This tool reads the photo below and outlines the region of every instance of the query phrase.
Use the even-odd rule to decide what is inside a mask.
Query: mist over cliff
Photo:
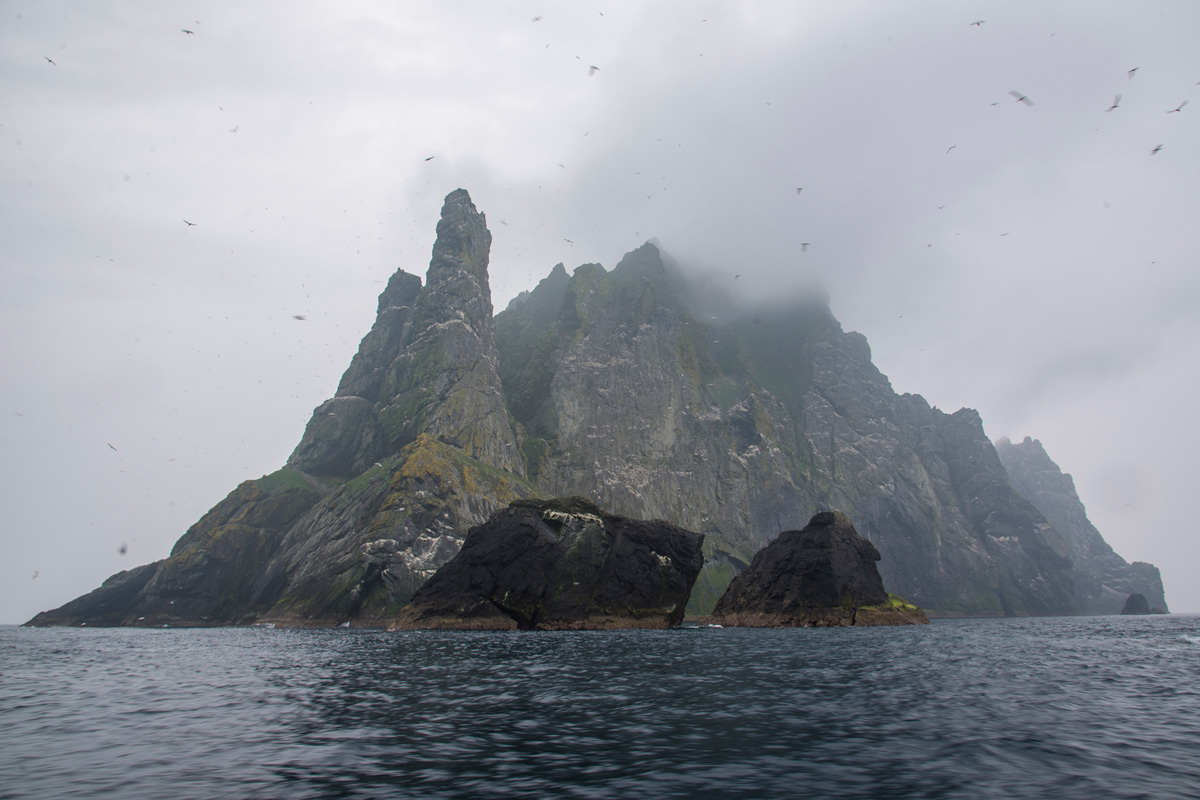
[[[94,592],[35,618],[31,624],[203,625],[269,623],[284,625],[383,624],[395,616],[422,583],[459,550],[467,530],[516,498],[581,494],[622,516],[663,520],[705,534],[703,569],[688,611],[706,614],[730,580],[768,542],[826,509],[844,512],[880,552],[879,570],[888,589],[937,614],[985,615],[1108,613],[1115,598],[1135,592],[1162,599],[1162,582],[1152,565],[1127,565],[1095,531],[1077,527],[1084,517],[1078,498],[1056,505],[987,439],[979,414],[967,408],[946,414],[915,394],[898,394],[873,363],[866,337],[843,329],[820,295],[754,307],[735,305],[715,285],[695,280],[651,243],[640,245],[609,270],[598,264],[554,268],[534,287],[494,315],[487,270],[492,234],[465,190],[458,189],[446,196],[426,279],[397,270],[379,298],[376,319],[330,400],[318,406],[284,468],[239,487],[182,535],[167,559],[115,575]],[[1042,452],[1041,474],[1058,470]]]

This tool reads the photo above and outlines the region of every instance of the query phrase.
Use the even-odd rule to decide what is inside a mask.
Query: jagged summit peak
[[[1037,464],[1043,469],[1048,465],[1057,470],[1057,466],[1049,456],[1040,440],[1026,435],[1021,441],[1014,443],[1008,436],[1002,436],[993,444],[998,451],[1011,451],[1021,458]]]
[[[524,472],[509,425],[495,364],[497,358],[487,266],[491,235],[465,189],[446,195],[426,283],[401,270],[394,274],[380,299],[376,322],[360,345],[333,398],[315,409],[301,442],[288,460],[288,467],[319,476],[353,477],[399,452],[424,433],[485,464],[520,475]]]
[[[466,190],[459,188],[446,196],[436,230],[437,235],[427,276],[426,285],[431,286],[465,271],[486,287],[488,280],[487,270],[491,240],[491,234],[486,225],[486,217],[477,210]]]
[[[632,276],[658,278],[665,277],[666,269],[659,247],[648,241],[637,248],[625,254],[613,270],[613,274],[621,277]]]

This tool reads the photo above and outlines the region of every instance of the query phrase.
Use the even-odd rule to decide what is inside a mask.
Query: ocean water
[[[634,797],[791,798],[1196,798],[1200,792],[1200,616],[937,620],[932,625],[901,628],[759,630],[711,628],[621,632],[461,633],[254,629],[176,630],[0,628],[0,798],[583,798]]]

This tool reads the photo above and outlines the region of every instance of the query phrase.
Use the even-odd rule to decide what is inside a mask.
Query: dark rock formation
[[[802,530],[785,531],[755,555],[748,569],[734,578],[710,617],[703,619],[703,623],[751,627],[824,627],[862,625],[895,625],[929,623],[922,610],[888,594],[874,562],[881,560],[878,550],[855,530],[849,518],[840,512],[829,511],[816,514]]]
[[[670,627],[680,623],[689,594],[702,565],[701,547],[703,536],[661,521],[641,521],[608,514],[584,498],[571,497],[545,501],[518,500],[469,532],[460,552],[416,592],[410,605],[403,610],[390,629],[563,630]]]
[[[1157,568],[1143,562],[1128,563],[1111,548],[1087,517],[1085,507],[1078,497],[1071,475],[1063,473],[1045,451],[1040,441],[1026,437],[1018,445],[1005,438],[996,441],[996,449],[1013,486],[1039,510],[1066,541],[1072,561],[1078,611],[1085,614],[1116,614],[1131,593],[1145,595],[1150,604],[1167,609],[1161,577]]]
[[[147,583],[156,573],[163,562],[159,561],[114,574],[96,589],[52,611],[41,612],[26,624],[32,626],[52,626],[90,624],[94,626],[119,626],[125,622],[129,609]]]
[[[1143,594],[1137,593],[1132,593],[1127,599],[1120,613],[1123,615],[1134,615],[1165,614],[1169,613],[1160,607],[1152,607],[1147,599]]]
[[[1146,597],[1142,594],[1138,593],[1134,593],[1129,595],[1120,613],[1123,615],[1147,615],[1151,613],[1151,609]]]

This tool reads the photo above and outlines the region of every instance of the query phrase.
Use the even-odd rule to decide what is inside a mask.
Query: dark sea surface
[[[0,798],[744,797],[921,798],[1197,798],[1200,794],[1200,620],[1198,616],[937,620],[931,626],[813,630],[683,629],[650,632],[458,633],[256,629],[0,629]]]

